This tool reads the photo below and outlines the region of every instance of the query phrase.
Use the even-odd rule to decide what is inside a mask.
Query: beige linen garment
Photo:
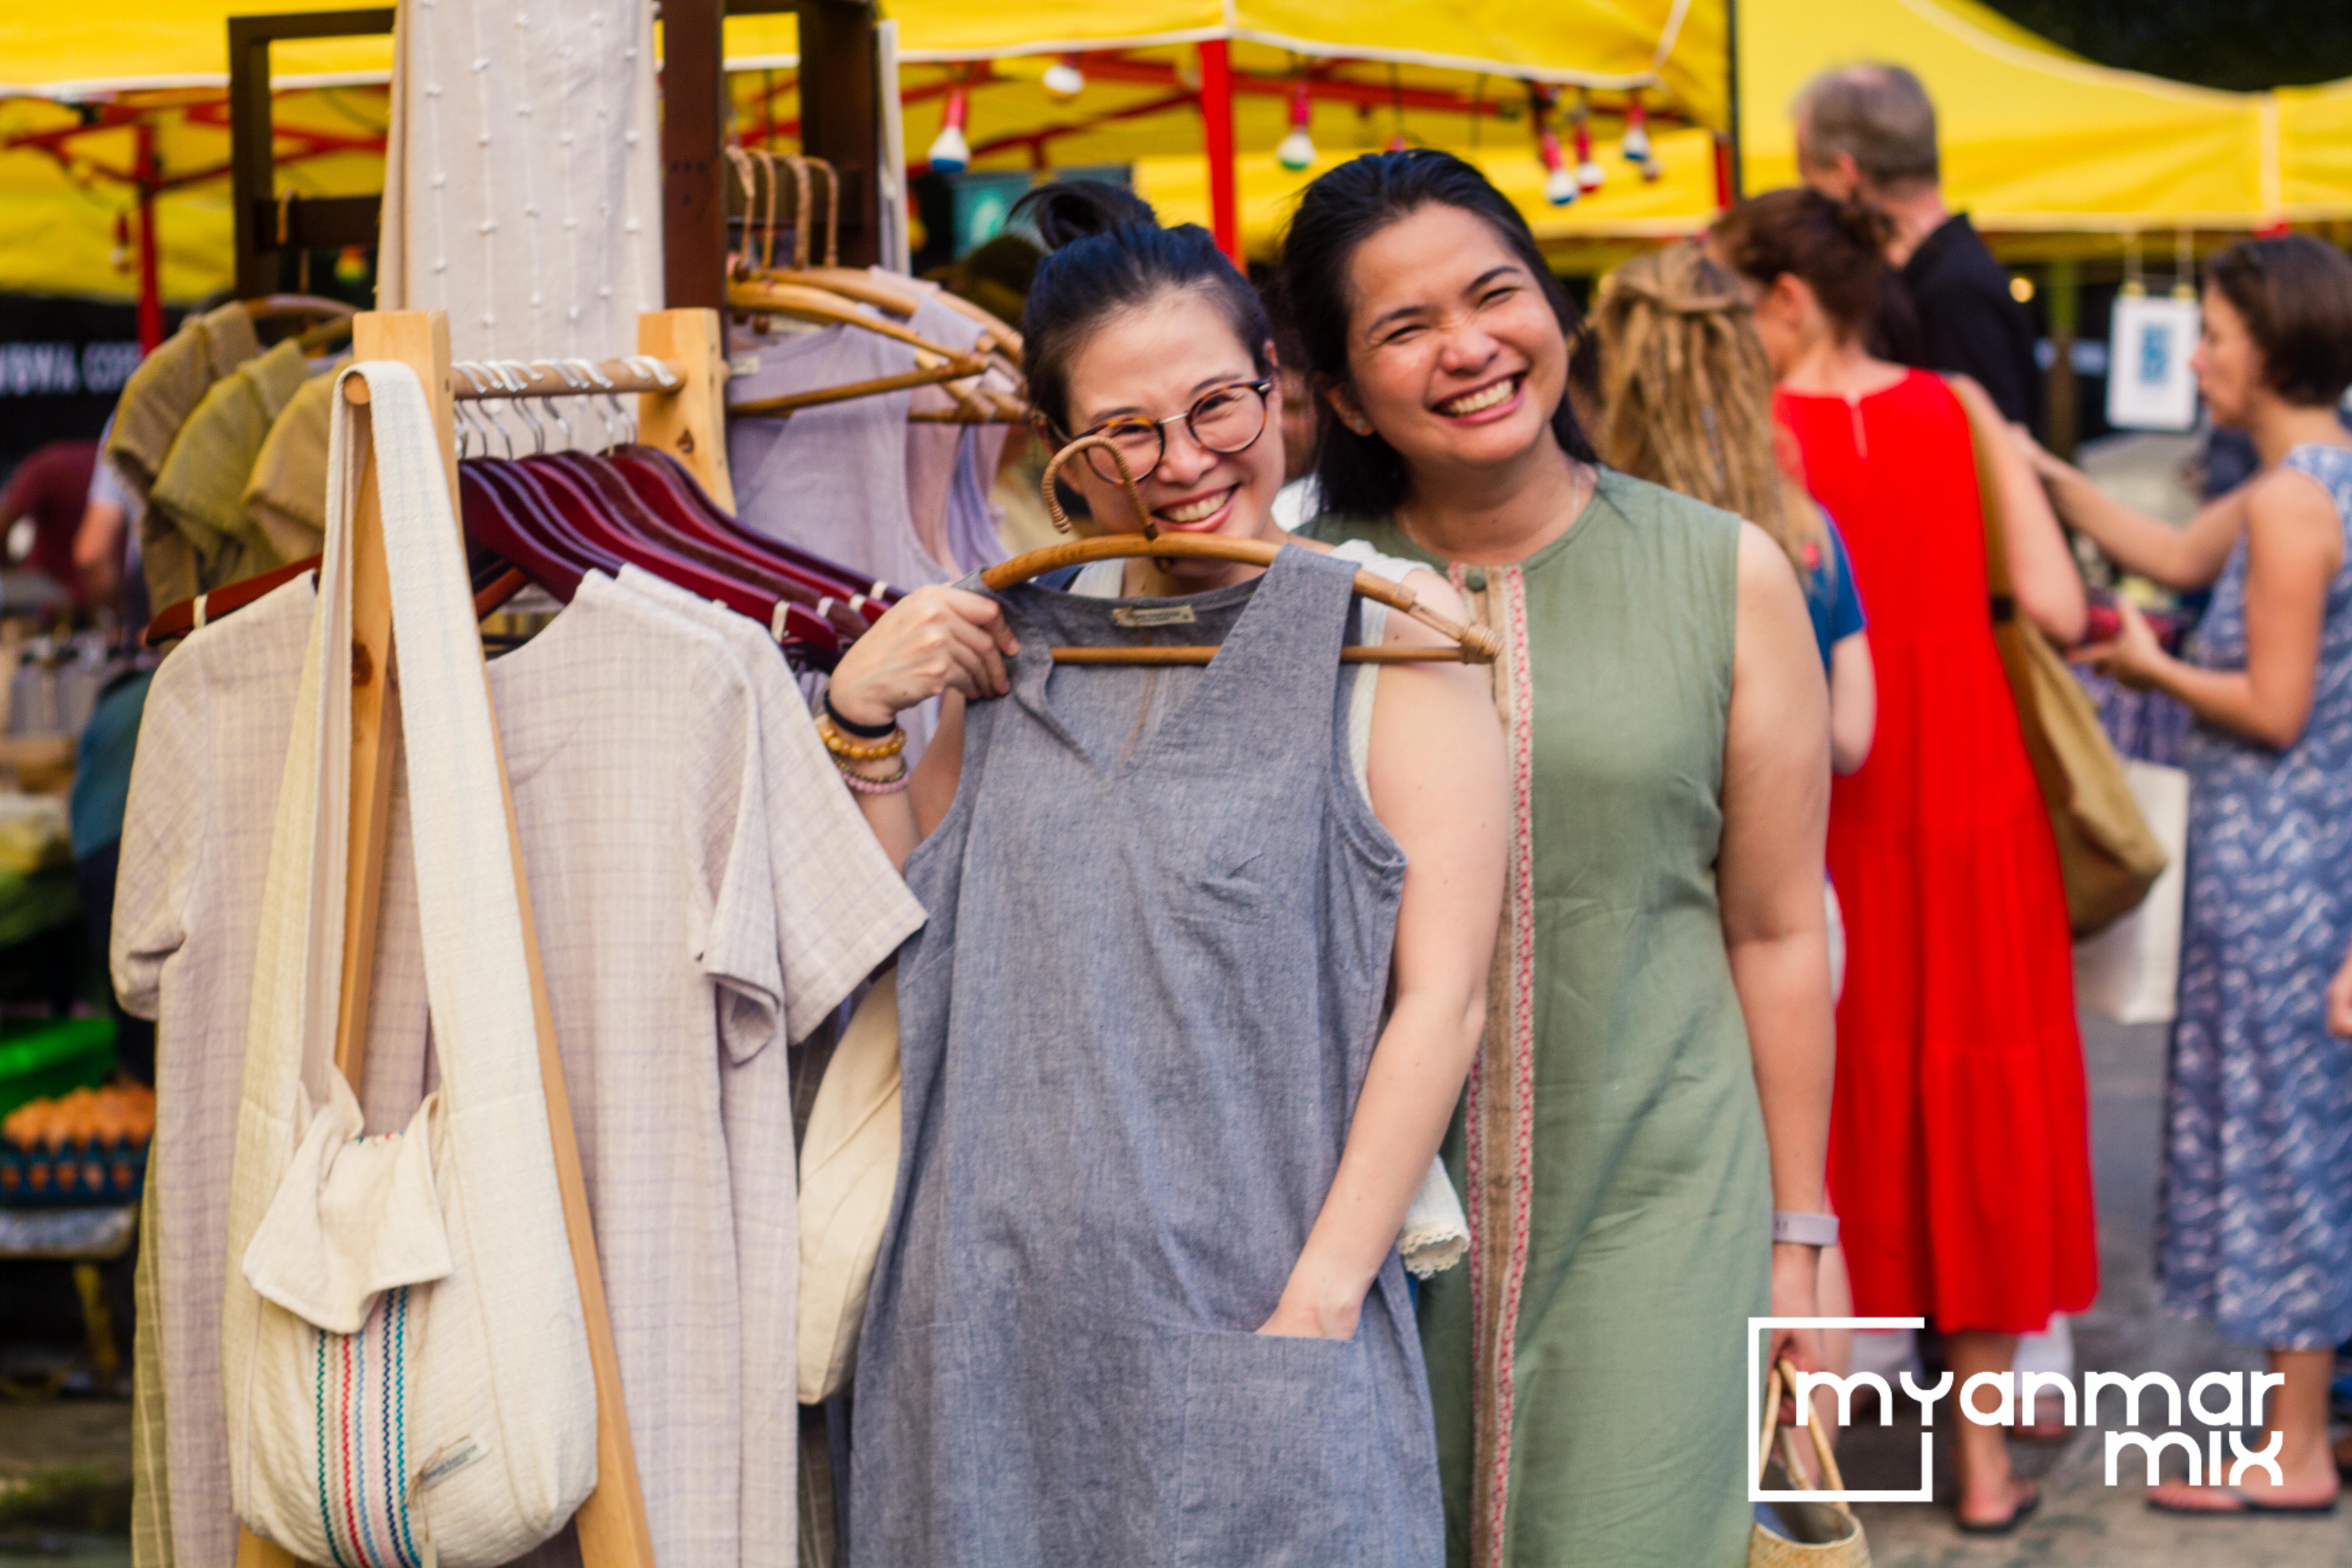
[[[489,666],[553,1015],[564,1059],[656,1557],[668,1563],[791,1561],[790,1475],[746,1480],[763,1423],[789,1452],[793,1416],[789,1303],[781,1317],[782,1359],[760,1378],[787,1391],[767,1410],[743,1372],[762,1320],[745,1305],[744,1260],[795,1256],[789,1209],[761,1240],[740,1241],[737,1160],[757,1150],[758,1135],[732,1141],[730,1075],[767,1056],[785,1019],[796,1032],[825,1015],[920,919],[820,752],[808,766],[768,766],[768,706],[805,715],[795,691],[765,700],[725,637],[597,576],[533,642]],[[278,764],[233,797],[183,745],[179,795],[167,802],[142,739],[125,857],[140,831],[142,805],[172,817],[235,816],[257,840],[241,909],[216,909],[207,890],[224,879],[201,842],[154,858],[184,889],[168,903],[193,918],[154,918],[118,902],[118,952],[125,926],[150,926],[143,945],[168,971],[191,945],[213,942],[179,989],[220,983],[223,960],[236,971],[238,1031]],[[362,1103],[372,1129],[402,1125],[430,1086],[406,795],[395,785]],[[216,1346],[216,1307],[199,1300],[185,1328],[166,1310],[174,1523],[184,1568],[227,1568],[235,1554],[220,1438],[217,1357],[199,1378],[183,1352],[192,1337]],[[224,1205],[240,1047],[232,1033],[207,1053],[215,1083],[182,1097],[212,1108],[201,1137],[184,1131],[166,1200],[201,1146]],[[262,631],[290,599],[274,712],[279,758],[312,595],[306,578],[189,640],[157,680],[208,637]],[[160,1258],[218,1278],[221,1221],[215,1211],[163,1226]],[[789,1108],[777,1088],[768,1143],[790,1183]],[[532,1559],[559,1563],[573,1557],[568,1531]],[[223,926],[242,928],[241,951],[218,952]],[[778,1518],[764,1540],[743,1533],[749,1521]]]
[[[885,932],[893,947],[919,926],[924,914],[878,847],[815,732],[803,697],[775,642],[751,622],[631,565],[619,575],[621,585],[719,635],[737,656],[758,695],[764,796],[785,973],[786,1036],[795,1045],[819,1026],[873,963]],[[800,1249],[796,1174],[791,1135],[792,1079],[785,1042],[778,1039],[747,1058],[722,1063],[719,1102],[733,1183],[738,1273],[743,1300],[741,1564],[785,1567],[796,1561],[797,1362]],[[793,871],[821,841],[839,864],[840,884],[825,897]],[[805,981],[793,973],[796,960],[815,974]]]
[[[663,304],[657,121],[654,100],[653,5],[625,0],[563,0],[563,4],[526,5],[497,0],[410,0],[400,7],[380,247],[379,309],[446,309],[456,358],[605,356],[635,350],[637,314]]]
[[[225,1272],[226,1223],[248,1004],[274,814],[316,590],[306,575],[186,638],[157,670],[142,720],[124,821],[110,953],[114,989],[127,1010],[157,1021],[157,1131],[151,1157],[142,1262],[152,1271],[165,1425],[161,1456],[144,1455],[143,1479],[164,1483],[146,1517],[169,1531],[170,1560],[183,1568],[229,1568],[236,1557],[236,1522],[230,1510],[219,1356],[220,1282]],[[386,907],[414,906],[413,868],[404,852],[388,865]],[[371,1031],[382,1036],[387,1013],[372,1006]],[[384,1098],[371,1063],[373,1100]],[[144,1382],[151,1362],[144,1352],[136,1362]],[[422,992],[421,952],[412,986]]]

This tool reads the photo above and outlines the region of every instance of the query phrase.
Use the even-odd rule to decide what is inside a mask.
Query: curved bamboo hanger
[[[1261,541],[1160,533],[1123,458],[1106,437],[1088,435],[1066,445],[1048,464],[1040,484],[1055,526],[1067,532],[1070,524],[1054,491],[1060,466],[1080,451],[1096,447],[1109,452],[1119,471],[1121,484],[1142,525],[1142,532],[1102,535],[1033,551],[981,572],[982,582],[998,592],[1064,567],[1110,559],[1215,559],[1268,567],[1285,547]],[[1410,616],[1454,644],[1449,648],[1349,645],[1339,655],[1344,663],[1434,662],[1493,663],[1502,650],[1499,637],[1480,623],[1458,623],[1423,605],[1410,590],[1367,570],[1359,570],[1352,591]],[[1055,647],[1053,662],[1077,665],[1206,665],[1219,650],[1214,645],[1138,645],[1124,647]]]

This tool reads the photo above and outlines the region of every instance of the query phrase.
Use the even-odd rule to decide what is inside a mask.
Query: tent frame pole
[[[1229,42],[1214,37],[1199,45],[1201,74],[1200,104],[1203,125],[1213,233],[1216,245],[1238,268],[1246,267],[1242,247],[1235,183],[1235,153]]]

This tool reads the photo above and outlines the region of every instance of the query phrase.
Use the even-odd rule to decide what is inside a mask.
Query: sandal
[[[2027,1480],[2022,1483],[2025,1489],[2024,1495],[2014,1504],[2007,1518],[1998,1521],[1972,1521],[1958,1516],[1956,1507],[1955,1519],[1958,1530],[1964,1534],[1975,1536],[2004,1536],[2014,1532],[2021,1522],[2036,1511],[2042,1500],[2042,1489],[2037,1482]]]
[[[2227,1488],[2209,1489],[2231,1500],[2234,1506],[2212,1508],[2173,1503],[2151,1493],[2146,1504],[2152,1510],[2178,1516],[2242,1517],[2252,1514],[2315,1517],[2332,1516],[2337,1511],[2338,1499],[2333,1495],[2321,1503],[2276,1504],[2262,1501],[2237,1489]]]

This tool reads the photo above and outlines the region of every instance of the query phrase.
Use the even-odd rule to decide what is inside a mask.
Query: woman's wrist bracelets
[[[1787,1243],[1823,1247],[1838,1245],[1840,1228],[1838,1217],[1834,1215],[1775,1210],[1772,1216],[1772,1238],[1775,1243]]]
[[[859,739],[847,732],[832,714],[827,703],[827,711],[816,718],[815,726],[824,745],[837,761],[876,761],[900,754],[906,743],[906,736],[902,728],[895,723],[879,738]]]
[[[858,772],[845,759],[836,757],[835,762],[844,782],[854,793],[871,795],[887,795],[907,789],[911,772],[901,754],[894,773],[880,778],[874,778]]]

